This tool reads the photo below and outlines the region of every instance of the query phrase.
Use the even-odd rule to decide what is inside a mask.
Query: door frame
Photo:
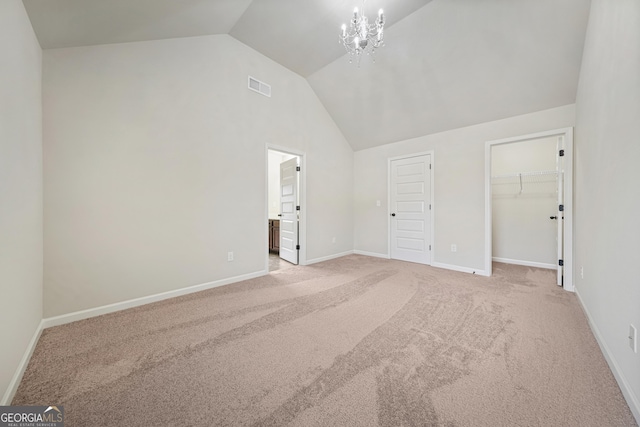
[[[296,156],[300,159],[299,163],[300,167],[299,182],[299,201],[300,205],[299,224],[299,242],[300,248],[298,256],[298,265],[307,265],[307,229],[306,224],[307,220],[306,175],[306,154],[302,151],[283,146],[267,143],[264,150],[265,162],[265,183],[264,192],[265,196],[264,211],[263,217],[265,218],[264,225],[265,235],[264,244],[265,270],[269,272],[269,252],[268,248],[269,228],[268,220],[269,214],[269,169],[268,155],[269,151],[275,151]]]
[[[547,131],[485,142],[485,271],[488,277],[492,275],[492,202],[491,175],[491,159],[492,147],[499,145],[557,136],[564,137],[564,158],[564,246],[564,290],[574,292],[573,233],[573,163],[574,131],[573,127],[569,127]]]
[[[435,151],[433,150],[419,152],[387,158],[387,205],[388,209],[387,216],[387,258],[391,260],[391,233],[392,229],[391,222],[391,165],[392,161],[406,159],[425,155],[429,155],[431,160],[430,178],[431,206],[430,224],[429,225],[431,229],[429,244],[431,248],[430,261],[429,265],[433,265],[435,256],[435,246],[434,242],[435,230],[434,224],[436,204],[435,203],[434,183],[435,163]]]

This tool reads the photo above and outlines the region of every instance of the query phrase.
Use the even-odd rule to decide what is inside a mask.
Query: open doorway
[[[485,267],[490,276],[492,261],[553,269],[557,271],[557,284],[573,292],[572,233],[572,165],[573,131],[569,128],[488,142],[486,146],[485,194],[486,212],[485,224],[486,248]]]
[[[302,241],[304,237],[303,205],[304,197],[302,164],[304,160],[303,154],[280,148],[267,147],[267,246],[267,267],[269,272],[288,268],[300,264],[304,264],[305,258],[302,249]]]

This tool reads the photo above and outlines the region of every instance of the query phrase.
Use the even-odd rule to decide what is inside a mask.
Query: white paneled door
[[[391,218],[390,231],[390,255],[392,259],[396,259],[425,264],[431,264],[431,179],[431,154],[394,160],[390,161],[390,212]]]
[[[280,235],[279,250],[280,258],[297,265],[298,264],[299,244],[298,237],[299,233],[298,218],[298,158],[296,157],[280,164]]]

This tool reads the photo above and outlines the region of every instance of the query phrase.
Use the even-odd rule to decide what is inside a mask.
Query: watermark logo
[[[0,406],[0,427],[64,427],[64,408],[61,406]]]

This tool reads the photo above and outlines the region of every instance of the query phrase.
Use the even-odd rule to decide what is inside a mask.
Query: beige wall
[[[485,210],[484,187],[485,141],[518,136],[543,131],[574,126],[574,106],[570,105],[557,108],[412,139],[356,152],[354,159],[354,170],[355,250],[366,253],[388,255],[388,189],[387,166],[389,157],[434,150],[434,197],[433,202],[435,217],[433,263],[446,265],[473,271],[484,271],[484,222]],[[451,244],[457,244],[457,252],[450,252]],[[376,200],[381,200],[381,207],[376,206]]]
[[[640,423],[640,353],[633,353],[628,344],[629,323],[640,329],[640,282],[637,267],[640,263],[640,223],[638,219],[640,210],[639,184],[640,178],[640,2],[636,0],[593,0],[586,40],[576,106],[576,157],[575,206],[576,236],[575,243],[576,289],[590,318],[594,330],[635,415]],[[584,279],[580,274],[580,267],[584,267]]]
[[[0,396],[4,395],[29,343],[37,329],[42,317],[42,138],[41,115],[41,64],[42,54],[21,1],[15,0],[0,1],[0,51],[2,55],[0,86],[0,291],[1,298],[0,321]],[[3,399],[0,404],[9,404]]]
[[[45,215],[45,267],[44,286],[45,318],[205,283],[266,271],[267,235],[266,144],[275,144],[305,153],[307,184],[307,261],[352,250],[353,218],[351,201],[353,152],[304,79],[226,35],[222,35],[44,51],[43,68]],[[248,74],[273,86],[271,99],[247,89]],[[234,262],[227,262],[228,251],[234,251]],[[331,236],[338,236],[334,245]]]

